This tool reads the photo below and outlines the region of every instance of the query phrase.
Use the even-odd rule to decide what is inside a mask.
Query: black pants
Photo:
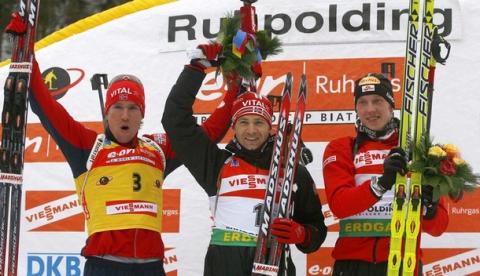
[[[145,276],[165,276],[165,272],[163,266],[163,262],[161,261],[152,262],[139,264],[137,263],[124,263],[107,260],[100,258],[88,257],[85,265],[84,272],[83,276],[136,276],[140,275]]]
[[[210,245],[205,258],[204,271],[204,276],[251,276],[252,273],[253,263],[255,252],[255,247],[233,246],[228,246]],[[288,276],[296,276],[295,267],[290,257],[288,260]],[[280,271],[279,275],[284,275],[284,262],[281,260],[279,269]]]
[[[365,275],[372,276],[386,276],[387,274],[388,262],[377,263],[373,263],[364,261],[352,260],[339,260],[335,261],[333,271],[333,276],[367,276]],[[420,261],[418,275],[421,276],[422,274],[422,269],[423,265]]]

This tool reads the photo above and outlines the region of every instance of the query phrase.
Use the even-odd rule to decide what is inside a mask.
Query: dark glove
[[[11,14],[11,19],[4,31],[4,32],[9,33],[15,35],[20,35],[25,33],[27,28],[27,24],[26,23],[23,19],[18,12],[16,12]]]
[[[406,152],[402,148],[398,147],[392,149],[384,161],[384,172],[382,176],[375,181],[372,178],[371,184],[371,188],[374,193],[378,196],[383,195],[386,191],[390,190],[395,182],[397,173],[400,173],[402,176],[406,174],[407,170]]]
[[[196,47],[202,51],[205,57],[203,58],[194,58],[190,61],[190,65],[194,67],[203,71],[208,68],[214,66],[218,66],[219,62],[218,60],[218,56],[222,50],[223,46],[217,43],[214,43],[210,44],[202,44]]]
[[[273,222],[271,226],[271,234],[275,236],[278,242],[285,244],[300,244],[305,242],[306,235],[306,231],[305,227],[291,219],[283,218],[276,218]]]
[[[431,219],[435,216],[437,209],[438,206],[438,202],[433,202],[433,187],[430,185],[422,185],[422,195],[423,215],[424,219]]]
[[[313,155],[310,149],[306,147],[302,140],[301,142],[300,156],[300,160],[301,164],[305,166],[313,161]]]

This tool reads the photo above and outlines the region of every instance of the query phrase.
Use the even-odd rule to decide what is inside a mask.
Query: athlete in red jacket
[[[87,224],[88,238],[81,254],[87,258],[83,275],[132,275],[166,275],[163,267],[164,247],[162,239],[162,183],[167,174],[175,155],[170,146],[170,140],[163,134],[144,135],[152,139],[139,136],[139,130],[145,114],[145,94],[143,85],[139,79],[131,75],[119,75],[111,80],[106,93],[105,110],[105,133],[100,133],[88,128],[71,116],[65,108],[53,98],[43,80],[38,64],[34,58],[29,93],[31,109],[39,118],[43,126],[56,142],[66,159],[74,177],[77,193],[83,208]],[[216,144],[229,127],[232,103],[235,98],[238,87],[232,83],[224,99],[225,104],[218,108],[203,125],[202,131]],[[14,26],[25,24],[19,16],[14,16],[6,31],[15,34],[19,31]],[[220,50],[212,46],[211,51],[216,53]]]
[[[332,141],[327,145],[324,155],[323,164],[323,172],[328,203],[332,211],[340,220],[340,229],[339,236],[332,254],[335,262],[333,275],[386,275],[389,250],[390,221],[392,212],[393,186],[397,173],[406,174],[406,160],[404,151],[396,147],[398,142],[398,129],[399,121],[393,115],[394,103],[391,82],[381,74],[369,74],[355,82],[355,108],[359,119],[357,123],[357,136],[340,138]],[[433,236],[439,236],[445,231],[448,224],[448,215],[442,198],[439,202],[432,202],[432,191],[429,186],[422,188],[422,197],[424,212],[421,223],[421,230]],[[417,271],[421,276],[421,267],[417,267]],[[420,249],[416,256],[421,257]]]

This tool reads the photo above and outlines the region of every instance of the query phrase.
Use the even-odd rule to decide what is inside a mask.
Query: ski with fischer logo
[[[443,64],[448,56],[450,49],[450,45],[438,35],[436,26],[433,24],[434,0],[425,0],[423,6],[421,32],[419,38],[420,0],[410,0],[408,29],[407,30],[407,43],[405,61],[403,100],[401,112],[401,121],[399,131],[399,146],[405,150],[409,162],[420,158],[413,148],[421,143],[422,139],[429,136],[432,109],[434,74],[437,61]],[[388,276],[399,275],[402,267],[402,275],[414,275],[417,262],[417,251],[421,226],[422,205],[421,200],[422,177],[421,173],[415,171],[406,176],[397,175],[395,186],[391,224],[390,249],[388,263]],[[439,47],[443,44],[448,51],[445,57],[441,57]],[[404,249],[401,248],[404,241]],[[418,41],[421,46],[417,47]]]

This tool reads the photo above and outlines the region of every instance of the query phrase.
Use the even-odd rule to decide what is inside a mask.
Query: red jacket
[[[70,116],[66,110],[51,96],[43,80],[36,60],[34,60],[31,79],[30,102],[32,110],[40,119],[42,124],[53,138],[65,156],[75,179],[86,171],[86,163],[98,133],[87,128]],[[144,229],[127,229],[121,230],[99,232],[89,236],[82,251],[82,256],[96,256],[109,255],[134,258],[149,258],[164,259],[164,245],[160,233]],[[218,141],[224,135],[230,124],[231,105],[236,97],[237,87],[232,86],[224,99],[225,105],[218,108],[202,126],[211,140]],[[161,147],[167,160],[167,165],[174,160],[175,154],[171,148],[169,139],[164,135],[152,135],[147,136],[154,139]]]
[[[354,137],[346,137],[337,139],[330,142],[325,149],[323,163],[323,173],[328,204],[334,215],[341,219],[357,214],[369,208],[379,200],[370,189],[370,180],[366,180],[361,183],[356,183],[355,176],[359,179],[367,179],[359,175],[378,174],[383,174],[383,161],[370,165],[364,160],[367,152],[374,151],[389,150],[397,145],[398,137],[395,132],[389,139],[382,141],[365,140],[359,147],[354,160],[352,149],[354,141]],[[337,260],[361,260],[371,262],[384,262],[388,261],[390,237],[339,237],[333,250],[332,257]],[[429,220],[421,219],[421,230],[433,236],[439,236],[446,230],[448,223],[448,215],[443,197],[439,204],[435,217]],[[420,249],[416,256],[422,257]]]

